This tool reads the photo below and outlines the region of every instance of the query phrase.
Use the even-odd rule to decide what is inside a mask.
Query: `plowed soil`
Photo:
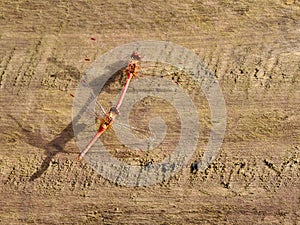
[[[251,1],[217,0],[203,1],[189,0],[184,2],[170,1],[117,1],[105,2],[93,0],[70,1],[62,0],[45,1],[3,0],[0,4],[0,124],[0,224],[299,224],[300,218],[300,23],[300,2],[296,0]],[[155,186],[130,188],[117,185],[103,178],[84,161],[77,161],[78,149],[74,140],[71,117],[73,100],[69,94],[73,92],[82,76],[94,60],[114,47],[138,40],[163,40],[172,42],[190,49],[198,55],[218,79],[225,98],[227,110],[227,125],[225,137],[220,153],[215,161],[206,171],[191,172],[190,164],[169,180]],[[197,151],[190,163],[200,159],[209,134],[209,107],[199,101],[195,104],[199,111],[203,128]],[[150,159],[144,156],[138,161],[124,156],[127,150],[112,153],[128,163],[144,163]],[[179,74],[169,77],[188,89],[185,80],[186,74]],[[161,104],[152,104],[152,110],[160,111]],[[161,150],[156,150],[157,160],[163,159]],[[116,89],[121,90],[123,80],[115,83]],[[193,100],[202,99],[195,92]],[[164,149],[171,151],[165,142]]]

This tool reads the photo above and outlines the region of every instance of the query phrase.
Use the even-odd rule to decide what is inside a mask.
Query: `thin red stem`
[[[128,77],[125,84],[123,88],[119,99],[116,106],[116,108],[118,111],[122,103],[126,92],[128,88],[130,82],[133,76],[133,75],[134,74],[130,73],[129,72]]]
[[[82,150],[78,156],[78,160],[81,160],[87,152],[92,146],[96,141],[104,132],[106,129],[106,127],[102,126],[101,126],[96,134],[85,148],[86,149]]]

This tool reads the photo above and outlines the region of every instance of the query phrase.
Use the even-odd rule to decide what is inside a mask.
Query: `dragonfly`
[[[126,69],[127,78],[125,83],[123,87],[119,98],[116,105],[110,108],[110,109],[107,113],[106,111],[102,105],[97,101],[96,102],[96,106],[100,109],[101,113],[101,114],[97,113],[90,109],[90,113],[92,113],[100,123],[100,125],[96,133],[86,146],[78,155],[78,160],[82,160],[85,155],[98,139],[104,132],[112,127],[118,115],[120,115],[120,108],[130,83],[132,79],[136,77],[139,66],[138,64],[141,58],[141,57],[137,52],[133,52],[131,56],[131,59]],[[126,126],[139,132],[140,131],[144,132],[145,130],[128,126],[124,124],[118,123],[122,126]],[[87,82],[84,84],[88,86]],[[148,133],[152,133],[147,131],[146,131]],[[74,97],[74,95],[70,96]]]

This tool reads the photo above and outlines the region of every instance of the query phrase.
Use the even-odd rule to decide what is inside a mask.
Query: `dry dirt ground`
[[[0,124],[0,224],[7,224],[300,224],[300,38],[300,0],[239,1],[231,0],[188,0],[184,2],[168,1],[121,1],[104,2],[93,0],[72,1],[62,0],[44,1],[2,0],[0,4],[0,97],[1,105]],[[217,77],[225,97],[227,112],[227,127],[224,142],[217,158],[207,170],[191,173],[189,164],[179,173],[169,180],[151,187],[128,187],[118,186],[103,178],[84,161],[78,162],[76,158],[79,151],[73,138],[71,114],[73,100],[69,95],[76,87],[81,77],[95,59],[114,47],[137,40],[163,40],[170,41],[190,49],[197,54]],[[190,163],[201,157],[209,134],[209,109],[196,101],[204,128],[197,151]],[[173,79],[185,80],[185,74],[177,74]],[[115,85],[121,89],[121,82]],[[161,103],[150,107],[160,107]],[[116,157],[123,157],[114,152]]]

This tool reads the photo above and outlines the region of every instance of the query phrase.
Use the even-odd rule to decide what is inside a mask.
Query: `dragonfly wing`
[[[159,145],[161,141],[157,139],[155,134],[149,130],[147,130],[131,126],[119,122],[115,122],[117,123],[114,123],[114,130],[120,142],[126,146],[132,149],[139,150],[150,150],[155,148]]]
[[[97,97],[92,88],[89,84],[85,79],[82,79],[81,81],[81,85],[86,88],[88,88],[89,91],[92,97],[95,101],[95,104],[99,111],[101,111],[102,115],[103,113],[102,117],[103,116],[107,113],[104,108],[98,100],[97,102]]]

